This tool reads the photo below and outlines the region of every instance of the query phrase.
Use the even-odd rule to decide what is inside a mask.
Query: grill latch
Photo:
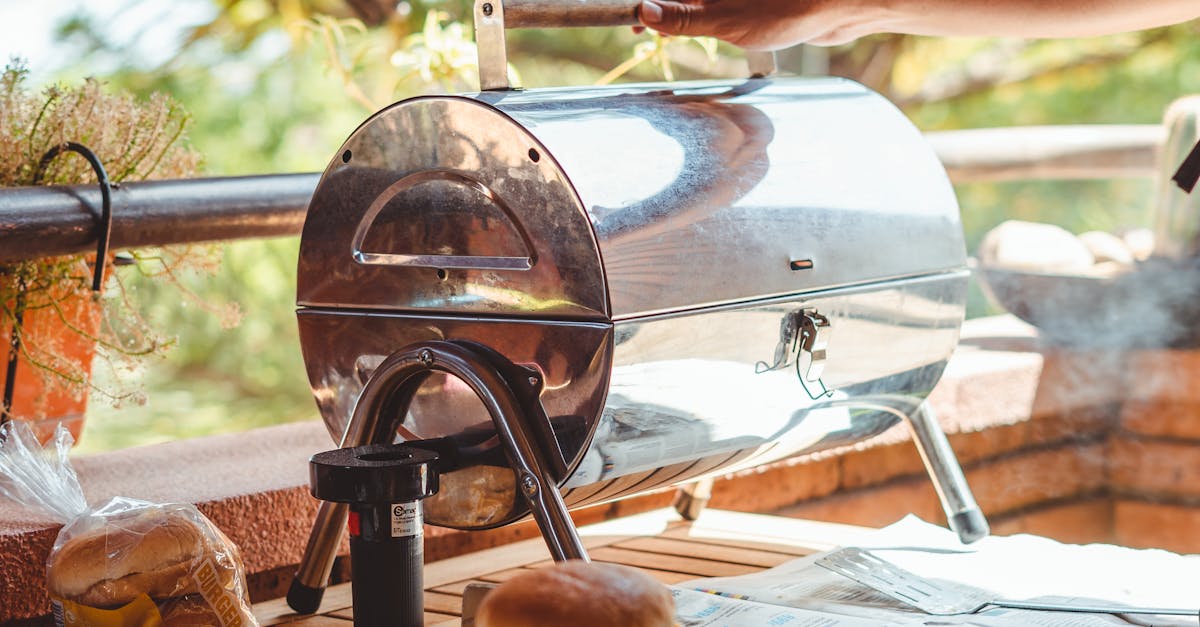
[[[807,308],[792,311],[785,315],[780,324],[780,340],[776,347],[772,363],[759,361],[756,365],[756,374],[780,369],[794,364],[799,379],[806,392],[813,400],[832,395],[823,382],[822,377],[826,363],[828,342],[832,327],[830,320],[813,308]],[[816,385],[818,390],[816,394],[810,385]]]

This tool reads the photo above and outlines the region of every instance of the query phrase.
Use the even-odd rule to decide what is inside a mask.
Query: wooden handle
[[[505,28],[543,28],[632,26],[640,24],[638,17],[639,0],[495,0],[503,2]]]
[[[641,0],[474,0],[475,30],[479,61],[480,89],[484,91],[512,89],[507,73],[508,61],[504,30],[514,28],[614,27],[638,25]],[[774,52],[746,52],[750,77],[757,78],[772,74],[776,70]]]

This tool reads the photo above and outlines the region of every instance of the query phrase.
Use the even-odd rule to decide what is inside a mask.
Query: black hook
[[[60,154],[65,151],[75,152],[83,156],[89,163],[97,176],[101,191],[102,208],[100,229],[92,288],[94,292],[101,292],[110,241],[112,221],[111,200],[111,191],[113,187],[99,158],[87,146],[74,142],[64,142],[53,147],[42,156],[33,178],[33,184],[37,186],[49,163]]]
[[[1189,194],[1192,193],[1197,184],[1200,179],[1200,143],[1197,143],[1183,163],[1175,174],[1172,179],[1179,187]]]
[[[32,184],[37,185],[41,180],[47,166],[52,160],[64,151],[75,152],[85,157],[96,173],[100,185],[102,201],[101,230],[98,243],[92,287],[93,292],[101,292],[107,256],[110,243],[112,219],[111,202],[111,192],[112,186],[105,170],[98,157],[87,146],[74,142],[64,142],[53,147],[43,155],[34,173]],[[8,422],[11,418],[16,375],[21,347],[21,334],[24,316],[26,284],[24,278],[18,274],[18,290],[14,306],[14,317],[10,337],[10,344],[5,377],[5,384],[0,425]]]

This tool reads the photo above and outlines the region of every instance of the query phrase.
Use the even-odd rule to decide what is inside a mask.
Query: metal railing
[[[299,235],[309,200],[319,179],[319,173],[173,180],[123,184],[113,191],[112,249],[196,242]],[[1165,127],[1158,125],[1104,125],[1094,126],[1011,127],[927,133],[927,137],[955,183],[1047,179],[1101,179],[1157,176],[1157,155],[1166,137]],[[97,185],[0,188],[0,263],[86,251],[95,247],[101,200]]]
[[[111,248],[118,249],[181,243],[295,235],[300,232],[308,204],[320,174],[279,175],[187,179],[123,184],[113,190]],[[97,185],[0,188],[0,262],[80,252],[95,248],[101,194]]]
[[[1158,156],[1167,137],[1167,128],[1161,125],[1074,125],[1066,126],[1015,127],[933,132],[925,134],[954,183],[998,181],[1152,178],[1160,175]]]

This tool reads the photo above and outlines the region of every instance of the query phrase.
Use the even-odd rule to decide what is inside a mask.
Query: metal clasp
[[[794,363],[797,376],[809,397],[814,400],[832,395],[833,392],[826,387],[822,380],[823,371],[826,365],[828,342],[832,327],[829,319],[814,308],[807,308],[789,312],[780,322],[780,340],[776,347],[772,363],[758,362],[755,369],[756,373],[762,373],[783,368]],[[815,395],[809,384],[819,385],[819,391]],[[807,355],[807,360],[800,359],[801,355]]]
[[[809,357],[809,364],[802,374],[800,360],[797,358],[797,374],[806,392],[814,400],[823,397],[832,395],[832,391],[828,390],[822,380],[822,376],[826,363],[828,342],[831,331],[831,324],[828,318],[820,314],[814,309],[801,311],[799,329],[800,354],[807,353]],[[814,395],[807,383],[815,383],[820,386],[820,392]]]

